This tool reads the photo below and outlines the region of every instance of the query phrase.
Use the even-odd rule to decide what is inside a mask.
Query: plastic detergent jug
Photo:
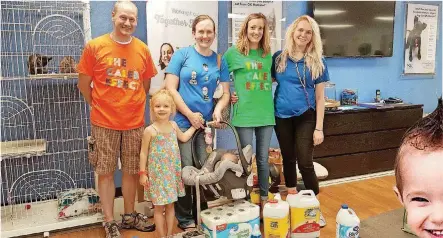
[[[259,205],[260,205],[261,200],[260,199],[260,190],[255,188],[251,191],[250,195],[250,199],[251,203],[253,203]],[[270,193],[269,191],[268,193],[268,197],[269,199],[273,199],[274,198],[274,194]]]
[[[278,193],[274,198],[270,200],[265,204],[263,212],[264,224],[264,238],[289,238],[289,205],[286,201],[282,201]]]
[[[339,238],[358,238],[359,236],[360,220],[352,209],[351,209],[345,204],[343,204],[337,215],[336,220],[336,237]]]
[[[312,190],[302,190],[298,193],[290,192],[285,200],[289,203],[290,208],[290,212],[291,224],[290,228],[291,234],[291,238],[303,238],[320,237],[320,227],[319,223],[320,217],[320,204]]]

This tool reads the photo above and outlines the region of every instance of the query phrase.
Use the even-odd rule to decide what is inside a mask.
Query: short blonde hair
[[[288,28],[285,37],[285,44],[283,49],[280,55],[276,59],[276,71],[280,73],[286,71],[286,64],[288,57],[293,57],[296,48],[293,36],[298,24],[303,20],[308,21],[312,28],[312,37],[311,41],[306,47],[306,64],[310,71],[312,76],[312,81],[318,78],[322,75],[325,68],[323,61],[322,62],[323,46],[321,40],[320,30],[318,25],[316,21],[311,17],[307,15],[303,15],[296,19]]]
[[[174,117],[176,113],[176,105],[170,92],[166,89],[161,89],[152,95],[149,106],[150,106],[150,122],[152,123],[155,121],[154,106],[156,102],[160,100],[164,100],[168,102],[170,104],[171,108],[171,117]]]
[[[249,54],[249,40],[247,36],[247,32],[249,24],[249,21],[256,19],[262,19],[264,23],[263,35],[259,43],[259,48],[263,50],[262,55],[262,57],[264,57],[271,52],[269,28],[266,17],[261,13],[253,13],[249,15],[248,15],[242,24],[240,30],[238,34],[238,38],[236,42],[236,46],[239,52],[246,56]]]
[[[136,11],[136,12],[138,16],[138,9],[136,5],[130,0],[121,0],[117,1],[114,5],[113,9],[113,13],[117,13],[118,10],[121,6],[126,5],[133,7]]]

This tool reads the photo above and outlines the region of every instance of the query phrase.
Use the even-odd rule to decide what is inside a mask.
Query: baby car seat
[[[182,179],[186,185],[199,185],[197,189],[199,189],[202,196],[202,200],[207,201],[213,201],[223,196],[229,199],[237,199],[248,198],[252,189],[253,181],[251,173],[252,147],[249,145],[242,150],[238,134],[233,126],[226,122],[222,121],[221,123],[226,125],[233,131],[238,149],[239,163],[237,164],[231,161],[221,161],[219,166],[216,169],[216,165],[220,160],[223,155],[229,151],[221,149],[215,149],[209,156],[202,168],[202,166],[196,154],[195,147],[195,142],[198,135],[204,131],[201,129],[197,130],[192,139],[191,144],[192,157],[195,167],[191,166],[184,167],[182,171]]]

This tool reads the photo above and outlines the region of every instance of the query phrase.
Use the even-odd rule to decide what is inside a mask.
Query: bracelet
[[[143,175],[147,175],[147,172],[145,171],[139,171],[138,174],[139,176]]]
[[[324,130],[316,129],[314,130],[317,131],[322,131]]]

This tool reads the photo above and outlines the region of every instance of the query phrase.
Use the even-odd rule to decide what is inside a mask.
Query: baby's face
[[[402,169],[403,191],[402,195],[403,203],[408,213],[408,224],[415,233],[421,238],[432,238],[443,237],[443,150],[429,153],[424,153],[417,150],[412,151],[408,153],[402,158]]]

